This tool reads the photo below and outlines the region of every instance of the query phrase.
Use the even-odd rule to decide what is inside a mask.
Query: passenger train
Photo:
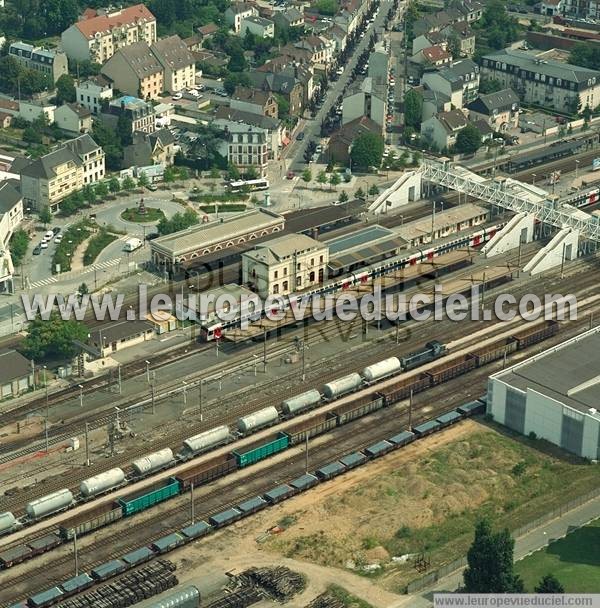
[[[429,261],[434,258],[464,247],[476,248],[489,241],[507,222],[502,221],[496,224],[481,228],[468,234],[458,235],[454,238],[438,244],[420,247],[400,255],[389,258],[356,270],[344,276],[338,277],[319,286],[299,293],[281,297],[281,304],[277,311],[287,310],[290,306],[310,299],[314,296],[340,292],[360,284],[410,266]],[[266,309],[261,311],[250,311],[245,315],[228,320],[224,320],[201,326],[201,339],[205,341],[220,340],[224,331],[241,327],[242,322],[255,322],[267,313]]]

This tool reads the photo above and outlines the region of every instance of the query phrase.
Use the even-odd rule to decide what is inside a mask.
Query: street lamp
[[[146,366],[146,371],[147,383],[150,384],[150,370],[149,365],[150,367],[150,363],[147,359],[145,362]]]
[[[80,402],[80,407],[83,408],[83,385],[79,384],[78,386],[80,390],[79,398]]]
[[[48,422],[49,414],[49,403],[48,388],[46,372],[47,372],[47,367],[45,364],[43,367],[44,374],[45,396],[46,407],[45,426],[45,450],[47,454],[49,451]]]

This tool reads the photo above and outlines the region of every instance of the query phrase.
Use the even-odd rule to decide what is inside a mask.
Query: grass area
[[[84,266],[87,266],[95,262],[98,256],[104,249],[118,238],[116,235],[110,233],[106,229],[102,228],[95,236],[90,239],[83,258]]]
[[[522,438],[495,431],[495,427],[485,427],[430,451],[422,452],[418,458],[398,455],[393,469],[379,472],[374,464],[372,477],[339,492],[302,512],[297,525],[290,528],[286,535],[272,540],[272,548],[286,555],[330,566],[343,567],[352,561],[361,573],[361,566],[378,563],[382,566],[373,576],[383,576],[383,585],[394,592],[403,591],[408,582],[420,577],[410,559],[405,563],[395,563],[391,557],[424,553],[431,559],[431,570],[465,556],[472,541],[475,523],[482,517],[488,517],[496,528],[505,527],[514,530],[564,504],[567,500],[587,493],[600,484],[600,468],[568,455],[544,441]]]
[[[146,207],[146,214],[141,214],[138,207],[133,208],[128,208],[121,213],[121,218],[126,221],[138,223],[153,223],[165,218],[163,211],[159,209],[150,207]]]
[[[227,193],[223,194],[194,194],[190,195],[189,200],[193,202],[197,202],[202,204],[239,202],[245,201],[249,198],[249,194],[243,193]]]
[[[550,544],[545,550],[539,551],[518,562],[516,566],[516,572],[524,579],[526,591],[531,592],[543,576],[551,573],[561,582],[567,593],[600,593],[600,520],[596,520],[588,525],[574,531],[565,537]]]
[[[347,608],[372,608],[372,605],[347,591],[345,588],[335,584],[330,584],[327,589],[327,593],[337,599]]]
[[[221,205],[200,205],[198,210],[208,213],[215,213],[217,210],[219,213],[238,212],[242,212],[247,210],[246,204],[223,204]]]
[[[78,246],[90,236],[91,232],[91,225],[88,220],[84,220],[69,227],[63,234],[63,239],[56,249],[52,261],[52,274],[58,274],[57,265],[60,267],[60,272],[66,272],[70,270],[72,257]]]

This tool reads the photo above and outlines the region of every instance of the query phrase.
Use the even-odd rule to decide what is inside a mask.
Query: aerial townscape
[[[569,0],[133,0],[0,0],[0,608],[419,608],[600,605],[600,160],[600,3]]]

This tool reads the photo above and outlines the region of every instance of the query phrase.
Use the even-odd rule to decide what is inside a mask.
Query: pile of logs
[[[345,608],[344,603],[330,593],[325,592],[314,599],[306,608]]]
[[[280,567],[268,568],[252,568],[242,573],[241,578],[262,589],[270,597],[278,601],[285,602],[304,590],[306,585],[304,578],[299,574],[285,567]]]

